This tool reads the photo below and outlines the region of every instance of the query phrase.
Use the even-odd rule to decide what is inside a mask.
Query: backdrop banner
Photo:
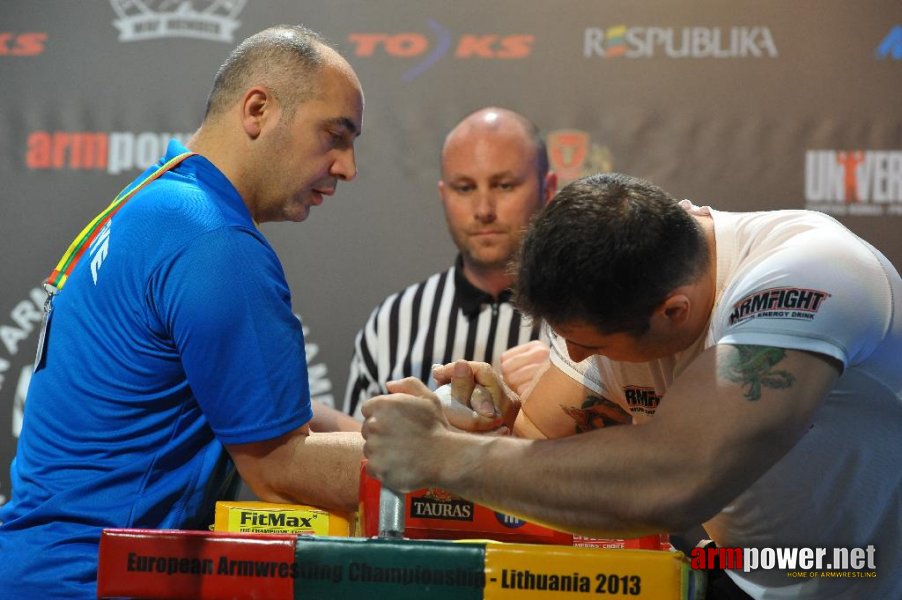
[[[678,196],[723,210],[812,209],[828,213],[878,247],[899,267],[902,260],[902,4],[897,0],[790,2],[785,0],[605,1],[472,0],[6,0],[0,6],[0,283],[0,505],[10,497],[9,464],[14,456],[34,359],[44,294],[40,285],[76,233],[143,169],[160,158],[170,137],[186,140],[200,123],[215,70],[238,41],[270,25],[299,22],[326,35],[357,69],[366,97],[364,132],[358,143],[359,176],[300,223],[262,225],[280,257],[307,335],[313,396],[339,407],[343,400],[354,336],[374,306],[388,294],[448,267],[455,255],[438,199],[439,151],[445,133],[464,115],[487,104],[512,108],[535,120],[547,138],[551,163],[564,183],[589,173],[615,170],[649,179]]]

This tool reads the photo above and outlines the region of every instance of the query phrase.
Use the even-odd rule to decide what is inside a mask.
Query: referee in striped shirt
[[[557,176],[548,169],[547,149],[536,126],[522,115],[506,109],[492,107],[479,110],[467,116],[447,134],[442,150],[442,175],[438,187],[450,233],[460,252],[453,266],[386,298],[375,308],[356,338],[344,406],[345,411],[359,417],[362,402],[372,396],[387,393],[386,382],[413,375],[434,387],[430,366],[459,359],[482,361],[498,366],[512,389],[522,392],[536,371],[547,362],[548,351],[537,323],[532,323],[520,315],[511,302],[511,278],[506,266],[517,252],[524,231],[531,217],[550,201],[556,191]]]

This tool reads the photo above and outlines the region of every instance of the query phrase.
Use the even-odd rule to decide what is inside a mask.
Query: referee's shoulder
[[[435,273],[424,279],[409,285],[402,289],[391,294],[378,304],[373,311],[374,316],[383,310],[387,310],[404,296],[415,294],[420,290],[429,287],[437,287],[438,279],[445,278],[445,286],[450,284],[453,285],[452,267],[443,271]]]

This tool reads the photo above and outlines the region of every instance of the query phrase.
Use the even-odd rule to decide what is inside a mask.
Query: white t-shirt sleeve
[[[590,357],[579,363],[572,361],[569,357],[564,339],[558,335],[549,327],[545,325],[550,344],[550,359],[552,364],[564,373],[598,395],[604,395],[603,385],[595,357]]]
[[[844,367],[861,362],[872,353],[887,331],[891,312],[891,295],[886,273],[870,248],[839,226],[830,225],[803,232],[759,253],[760,257],[746,261],[726,288],[714,314],[714,337],[716,343],[762,345],[821,353],[841,361]]]

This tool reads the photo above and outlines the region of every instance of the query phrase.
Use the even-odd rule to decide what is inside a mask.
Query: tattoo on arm
[[[744,395],[747,400],[754,401],[760,399],[762,388],[782,389],[791,387],[795,381],[795,377],[787,371],[775,369],[776,365],[785,357],[786,353],[784,349],[771,347],[746,345],[737,345],[733,347],[738,351],[721,368],[721,375],[747,389]]]
[[[605,427],[630,423],[632,418],[624,409],[607,398],[589,395],[579,408],[565,406],[561,406],[562,410],[576,422],[575,433],[581,433]]]

